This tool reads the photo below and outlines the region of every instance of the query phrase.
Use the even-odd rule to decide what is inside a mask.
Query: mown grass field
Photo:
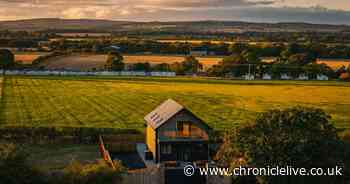
[[[134,128],[140,130],[144,129],[144,122],[143,117],[166,99],[173,98],[187,107],[211,126],[220,131],[244,123],[253,121],[258,113],[273,108],[285,108],[300,105],[322,108],[331,115],[337,127],[342,128],[350,128],[350,83],[333,82],[259,81],[248,82],[205,79],[179,78],[128,78],[117,77],[113,78],[73,77],[25,77],[7,76],[5,81],[0,122],[0,126],[56,126]]]

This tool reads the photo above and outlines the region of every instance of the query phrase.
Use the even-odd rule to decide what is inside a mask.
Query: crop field
[[[22,62],[24,64],[31,64],[34,60],[43,55],[48,54],[46,53],[33,52],[29,52],[27,53],[16,53],[15,56],[15,60],[18,62]]]
[[[337,82],[284,82],[274,81],[270,82],[256,81],[252,82],[240,81],[225,81],[205,79],[177,78],[125,78],[117,77],[113,78],[73,77],[27,77],[7,76],[5,81],[0,120],[0,126],[29,126],[100,127],[125,128],[142,130],[144,122],[143,117],[168,98],[172,98],[184,105],[214,128],[218,130],[223,130],[244,123],[253,121],[257,113],[274,108],[285,108],[298,105],[302,105],[322,108],[331,115],[337,127],[342,128],[350,128],[350,84]]]
[[[94,68],[99,69],[103,67],[107,59],[107,55],[80,54],[82,55],[74,55],[70,56],[51,59],[47,62],[46,67],[48,69],[53,69],[84,70],[89,70]],[[182,56],[177,56],[155,55],[124,55],[124,62],[129,64],[141,62],[148,62],[152,64],[156,64],[165,63],[171,64],[177,62],[182,62],[185,58]],[[324,63],[331,67],[335,69],[344,66],[350,66],[350,60],[324,59],[319,59],[317,63]],[[211,57],[196,57],[204,66],[204,70],[222,61],[222,57]],[[25,63],[30,63],[36,58],[40,56],[33,54],[31,55],[16,55],[16,59],[21,60]],[[273,58],[263,58],[263,62],[269,62],[273,61]]]
[[[47,67],[49,69],[59,69],[82,70],[86,70],[94,68],[102,68],[107,60],[107,55],[75,55],[71,56],[58,58],[53,59],[48,62]],[[182,62],[185,58],[182,56],[168,56],[154,55],[156,56],[150,55],[127,55],[123,57],[125,63],[129,63],[148,62],[152,64],[169,63],[169,64],[177,62]],[[217,63],[223,59],[220,57],[198,57],[197,59],[207,67],[211,66]]]
[[[109,33],[57,33],[57,35],[65,37],[101,37],[105,36],[107,37],[112,35]]]
[[[350,66],[350,60],[342,59],[320,59],[319,58],[318,63],[323,63],[334,69],[335,69],[339,68],[343,66],[347,67]]]
[[[232,44],[236,42],[226,41],[220,41],[206,40],[202,41],[204,40],[157,40],[158,42],[163,43],[185,43],[200,44],[206,42],[210,42],[212,44],[219,44],[223,43],[228,44]]]

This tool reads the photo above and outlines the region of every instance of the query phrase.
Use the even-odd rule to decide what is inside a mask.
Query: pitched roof
[[[144,117],[145,121],[154,129],[156,129],[158,128],[173,116],[183,109],[185,109],[184,107],[175,101],[171,99],[169,99],[163,103],[150,113]]]

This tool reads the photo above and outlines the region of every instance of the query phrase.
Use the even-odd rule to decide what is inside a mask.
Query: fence
[[[4,80],[2,76],[0,76],[0,102],[1,102],[3,91],[3,81],[4,83],[3,79]]]
[[[165,184],[165,182],[164,169],[160,168],[147,168],[142,171],[133,173],[129,173],[123,177],[122,184]]]
[[[18,143],[24,143],[43,144],[52,143],[50,144],[65,143],[90,144],[96,144],[99,140],[98,135],[117,135],[131,137],[135,136],[138,137],[142,136],[142,133],[136,130],[130,129],[99,128],[75,127],[0,127],[0,141],[8,141]]]
[[[122,71],[118,72],[110,71],[90,72],[66,71],[38,71],[18,70],[9,70],[5,71],[6,76],[7,75],[19,75],[40,76],[144,76],[165,77],[175,77],[177,73],[173,72],[152,72],[132,71]],[[1,69],[0,73],[2,73]]]

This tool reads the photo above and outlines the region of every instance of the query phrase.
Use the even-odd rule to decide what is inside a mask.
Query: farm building
[[[325,75],[321,74],[320,74],[318,75],[317,76],[317,80],[325,81],[330,79],[329,78],[329,77]]]
[[[175,162],[200,162],[202,161],[207,162],[209,158],[208,149],[209,132],[211,129],[208,125],[183,106],[173,100],[169,99],[155,109],[144,118],[147,124],[146,135],[146,143],[149,151],[149,155],[152,155],[153,159],[156,163]]]
[[[255,78],[255,76],[251,74],[246,74],[241,77],[245,80],[254,80]]]
[[[265,73],[265,75],[264,73],[262,79],[265,80],[271,80],[272,78],[273,77],[269,74]]]
[[[292,77],[290,75],[286,74],[281,74],[281,78],[279,79],[284,80],[292,80]]]
[[[300,80],[309,80],[309,77],[305,74],[300,74],[297,79]]]

